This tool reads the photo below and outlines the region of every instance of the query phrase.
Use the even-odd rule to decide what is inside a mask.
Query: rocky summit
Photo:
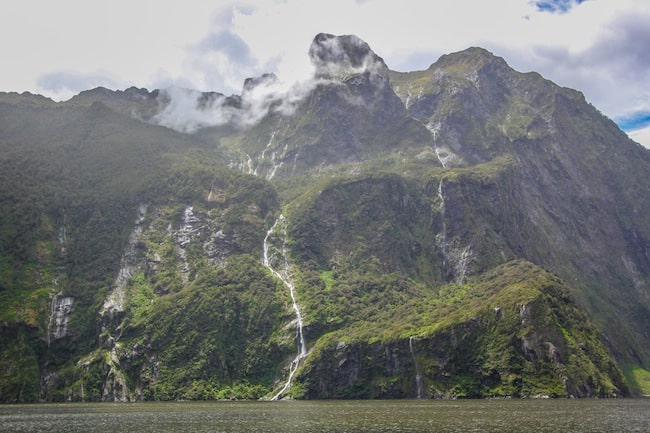
[[[332,77],[363,73],[369,74],[382,78],[387,78],[389,70],[383,60],[373,52],[367,43],[354,35],[337,36],[321,33],[314,38],[309,50],[309,55],[312,63],[316,68],[315,76]]]
[[[127,401],[187,399],[581,397],[629,396],[650,393],[650,186],[650,152],[629,138],[575,90],[560,87],[537,74],[516,72],[504,60],[479,47],[443,56],[424,71],[395,72],[359,37],[318,34],[308,50],[315,70],[306,82],[287,88],[272,73],[246,80],[239,96],[179,89],[91,89],[59,104],[36,94],[0,93],[0,401],[5,402],[64,401]]]

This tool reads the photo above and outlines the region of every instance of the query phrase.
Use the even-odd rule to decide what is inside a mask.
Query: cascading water
[[[443,168],[448,168],[452,166],[458,166],[463,164],[463,161],[461,157],[453,152],[449,146],[445,144],[439,144],[437,139],[442,125],[438,122],[436,123],[432,122],[428,124],[422,123],[422,125],[431,133],[433,140],[432,149]]]
[[[461,237],[449,236],[446,221],[446,206],[444,186],[444,176],[440,180],[438,188],[438,196],[441,226],[440,232],[437,236],[437,241],[442,257],[442,270],[444,275],[451,276],[456,284],[462,284],[470,268],[471,262],[473,257],[471,245],[464,245]]]
[[[446,231],[445,208],[445,201],[443,187],[443,182],[444,178],[441,178],[439,183],[438,190],[438,194],[440,214],[441,224],[441,228],[440,232],[438,236],[438,242],[442,253],[443,263],[443,272],[446,266]]]
[[[303,330],[303,318],[295,297],[295,287],[291,278],[290,271],[290,267],[287,256],[286,245],[287,236],[286,231],[286,218],[281,214],[272,227],[268,230],[264,239],[263,248],[263,263],[277,278],[281,280],[284,286],[289,289],[292,302],[292,307],[295,313],[297,326],[298,348],[296,357],[292,360],[289,371],[289,375],[287,380],[282,388],[271,400],[277,400],[281,398],[288,389],[290,389],[292,380],[301,360],[306,357],[307,353]],[[282,228],[282,245],[281,250],[282,268],[279,270],[274,267],[269,252],[269,242],[279,224]]]
[[[190,265],[187,258],[186,247],[192,242],[194,234],[200,230],[201,226],[201,221],[195,216],[193,206],[187,206],[184,210],[181,225],[176,235],[176,244],[177,242],[179,256],[182,264],[181,271],[183,284],[186,285],[189,281]]]
[[[50,308],[50,316],[47,328],[46,340],[48,347],[51,345],[52,339],[57,340],[66,337],[68,334],[67,326],[73,309],[74,298],[69,296],[63,296],[60,292],[52,297]]]
[[[415,379],[416,377],[416,393],[417,391],[416,397],[419,399],[423,398],[423,389],[424,391],[423,381],[421,373],[419,364],[415,355],[413,347],[413,335],[409,339],[409,347],[412,358],[414,363],[416,374]]]

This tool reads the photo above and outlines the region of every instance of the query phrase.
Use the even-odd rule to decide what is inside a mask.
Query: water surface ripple
[[[650,399],[593,399],[577,400],[560,399],[556,400],[480,400],[446,401],[414,400],[235,402],[85,403],[12,405],[0,405],[0,432],[85,432],[218,432],[223,433],[262,432],[304,433],[383,432],[578,432],[601,433],[650,432]]]

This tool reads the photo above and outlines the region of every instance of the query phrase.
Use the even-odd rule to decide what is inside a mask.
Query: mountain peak
[[[20,105],[43,106],[55,105],[57,103],[51,99],[41,95],[25,91],[21,93],[13,92],[0,92],[0,103],[14,105]]]
[[[490,65],[502,68],[510,68],[504,59],[481,47],[471,47],[464,50],[449,54],[443,55],[429,68],[442,68],[452,66],[465,66],[469,69],[477,71],[486,66]]]
[[[259,87],[270,86],[275,84],[279,81],[276,75],[272,73],[265,73],[258,77],[254,77],[246,78],[243,87],[242,94],[248,93],[253,91]]]
[[[310,47],[309,54],[312,62],[316,68],[316,75],[329,77],[367,72],[386,77],[388,73],[388,68],[381,57],[374,53],[367,43],[355,35],[347,35],[337,36],[320,32],[314,39]]]

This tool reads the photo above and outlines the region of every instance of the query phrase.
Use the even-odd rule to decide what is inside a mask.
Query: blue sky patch
[[[623,130],[627,132],[632,131],[650,126],[650,111],[642,111],[629,116],[623,117],[616,119],[617,126]]]
[[[535,2],[538,11],[545,12],[554,13],[558,13],[562,14],[568,12],[573,6],[578,5],[582,3],[587,0],[541,0]]]

